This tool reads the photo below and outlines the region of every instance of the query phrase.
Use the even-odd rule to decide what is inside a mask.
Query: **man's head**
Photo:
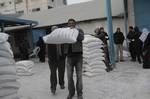
[[[131,26],[128,28],[130,29],[128,30],[133,32],[134,30],[135,29]]]
[[[116,31],[119,32],[121,32],[121,29],[118,27]]]
[[[51,31],[53,31],[59,27],[57,26],[52,26],[51,29]]]
[[[95,34],[99,34],[100,29],[98,28],[97,28],[94,30]]]
[[[76,24],[76,21],[73,19],[69,19],[68,22],[68,27],[73,28],[75,28]]]
[[[104,28],[102,27],[100,27],[100,32],[104,32]]]

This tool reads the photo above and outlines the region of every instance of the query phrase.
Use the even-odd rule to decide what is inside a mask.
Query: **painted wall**
[[[149,29],[150,31],[150,11],[149,13],[150,9],[149,11],[150,7],[150,0],[134,0],[134,4],[135,16],[135,25],[139,26],[140,28],[141,29],[145,27]]]

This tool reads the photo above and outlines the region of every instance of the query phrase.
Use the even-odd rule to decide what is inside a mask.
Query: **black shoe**
[[[64,85],[60,85],[60,89],[65,89],[65,86]]]
[[[73,99],[71,98],[75,95],[71,95],[69,94],[67,98],[68,99]]]
[[[77,99],[83,99],[83,96],[78,96]]]
[[[56,92],[56,90],[55,89],[51,89],[51,92],[54,96]]]

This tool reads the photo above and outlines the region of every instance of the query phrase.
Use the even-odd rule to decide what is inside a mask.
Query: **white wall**
[[[130,26],[135,26],[135,19],[134,6],[134,0],[128,0],[128,22]]]
[[[95,21],[91,21],[79,22],[77,25],[77,27],[82,28],[86,34],[89,34],[94,33],[95,28],[100,27],[104,27],[107,33],[107,21],[105,20],[93,20]],[[113,30],[115,33],[117,26],[118,28],[119,26],[124,33],[124,20],[122,19],[113,19]]]
[[[73,18],[77,20],[77,21],[81,21],[97,19],[106,17],[105,4],[105,0],[94,0],[89,2],[78,4],[76,4],[68,6],[63,6],[52,9],[46,10],[48,11],[43,11],[35,13],[33,13],[26,15],[21,16],[21,18],[33,20],[38,21],[39,23],[38,27],[49,26],[49,25],[58,24],[66,23],[69,18]],[[117,16],[123,13],[123,6],[122,0],[112,0],[112,14],[113,16]]]

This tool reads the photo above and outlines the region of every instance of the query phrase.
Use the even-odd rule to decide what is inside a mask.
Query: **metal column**
[[[127,6],[127,2],[129,2],[127,0],[123,0],[124,10],[124,22],[125,34],[125,38],[127,49],[127,51],[129,47],[128,46],[128,42],[127,38],[128,28],[127,15],[127,8],[126,10]]]
[[[110,59],[111,65],[115,67],[115,53],[114,44],[113,31],[112,17],[111,4],[111,0],[105,0],[106,2],[106,8],[107,22],[108,28],[109,42],[109,50],[110,54],[108,55],[110,55]]]

